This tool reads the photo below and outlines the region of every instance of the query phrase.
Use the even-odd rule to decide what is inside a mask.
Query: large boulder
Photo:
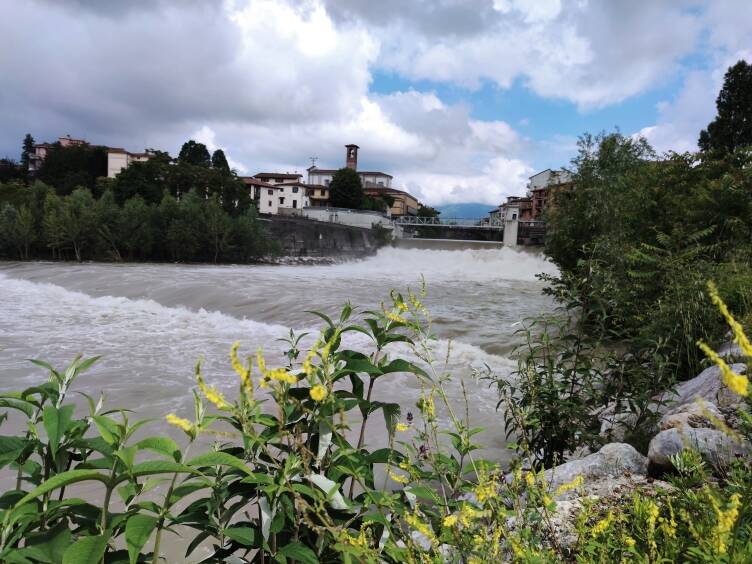
[[[630,445],[625,443],[611,443],[604,446],[597,452],[578,460],[573,460],[545,471],[544,476],[554,494],[561,485],[571,483],[580,476],[584,480],[583,488],[587,491],[589,482],[606,478],[616,478],[626,475],[643,475],[647,473],[648,460]],[[571,497],[577,493],[569,491],[557,496],[561,498]]]
[[[650,441],[648,456],[651,473],[659,473],[674,468],[670,458],[686,448],[690,448],[699,452],[713,467],[716,472],[721,472],[729,467],[733,461],[740,457],[749,456],[752,451],[748,442],[719,430],[707,428],[695,428],[684,425],[680,428],[670,428],[660,432]]]
[[[676,406],[668,410],[666,414],[662,417],[658,425],[659,431],[663,431],[672,428],[682,429],[683,427],[698,428],[715,428],[717,422],[725,424],[725,418],[714,403],[698,399],[694,402]]]

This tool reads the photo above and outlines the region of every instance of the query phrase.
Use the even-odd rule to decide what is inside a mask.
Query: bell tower
[[[357,159],[358,151],[359,147],[354,144],[349,144],[345,146],[347,150],[346,155],[346,167],[357,171]]]

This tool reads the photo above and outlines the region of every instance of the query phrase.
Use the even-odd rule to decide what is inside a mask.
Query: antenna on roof
[[[313,168],[314,167],[316,166],[316,162],[318,159],[318,157],[314,156],[313,156],[309,157],[309,158],[311,162]]]

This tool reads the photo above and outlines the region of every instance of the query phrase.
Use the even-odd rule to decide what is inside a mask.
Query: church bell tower
[[[347,150],[346,155],[346,167],[357,171],[357,159],[358,151],[359,147],[354,144],[349,144],[345,146]]]

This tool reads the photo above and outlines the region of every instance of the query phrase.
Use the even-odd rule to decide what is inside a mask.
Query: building
[[[273,184],[262,181],[252,177],[238,177],[249,188],[250,194],[258,212],[262,214],[270,214],[275,215],[278,213],[280,193],[280,188]]]
[[[382,172],[370,171],[357,171],[358,145],[350,144],[345,146],[347,150],[346,155],[346,167],[355,170],[358,174],[364,188],[368,187],[391,188],[393,176]],[[321,169],[315,166],[307,168],[308,176],[308,184],[314,185],[329,186],[336,169]]]
[[[380,197],[392,202],[389,210],[394,216],[407,215],[417,215],[419,204],[417,199],[407,192],[392,187],[393,176],[384,172],[374,171],[357,171],[358,154],[359,146],[349,143],[346,147],[346,157],[345,166],[354,170],[358,173],[364,190],[364,194],[371,197]],[[308,187],[316,194],[321,191],[322,196],[311,195],[311,202],[313,206],[325,205],[329,198],[328,188],[337,169],[322,169],[315,166],[308,167]],[[322,189],[327,189],[325,197]],[[320,197],[321,199],[317,204],[316,199]]]
[[[303,179],[303,174],[293,173],[260,172],[254,175],[253,178],[273,185],[294,182],[299,182]]]
[[[107,177],[113,178],[132,163],[147,161],[153,155],[148,151],[137,153],[131,153],[122,148],[118,148],[96,145],[94,147],[105,149],[107,156]],[[34,153],[30,155],[29,166],[29,172],[33,174],[38,172],[49,151],[57,145],[64,147],[71,147],[75,146],[88,145],[85,140],[73,138],[69,135],[58,139],[57,143],[40,143],[34,145]]]
[[[310,200],[308,195],[309,191],[309,187],[301,182],[290,182],[286,183],[276,184],[275,187],[279,190],[278,195],[278,208],[301,209],[310,205]]]
[[[419,208],[419,202],[414,196],[404,191],[392,188],[378,187],[371,186],[369,187],[364,187],[364,194],[371,197],[384,199],[392,202],[389,208],[390,215],[395,216],[403,216],[405,215],[416,216]]]
[[[572,184],[572,178],[570,173],[564,170],[554,171],[547,169],[534,175],[529,178],[528,188],[529,196],[532,202],[532,219],[536,220],[541,219],[546,207],[551,201],[556,191],[569,188]]]
[[[134,162],[143,162],[147,161],[152,157],[151,153],[147,151],[140,153],[131,153],[122,148],[106,148],[107,154],[107,176],[112,179],[124,169]]]

